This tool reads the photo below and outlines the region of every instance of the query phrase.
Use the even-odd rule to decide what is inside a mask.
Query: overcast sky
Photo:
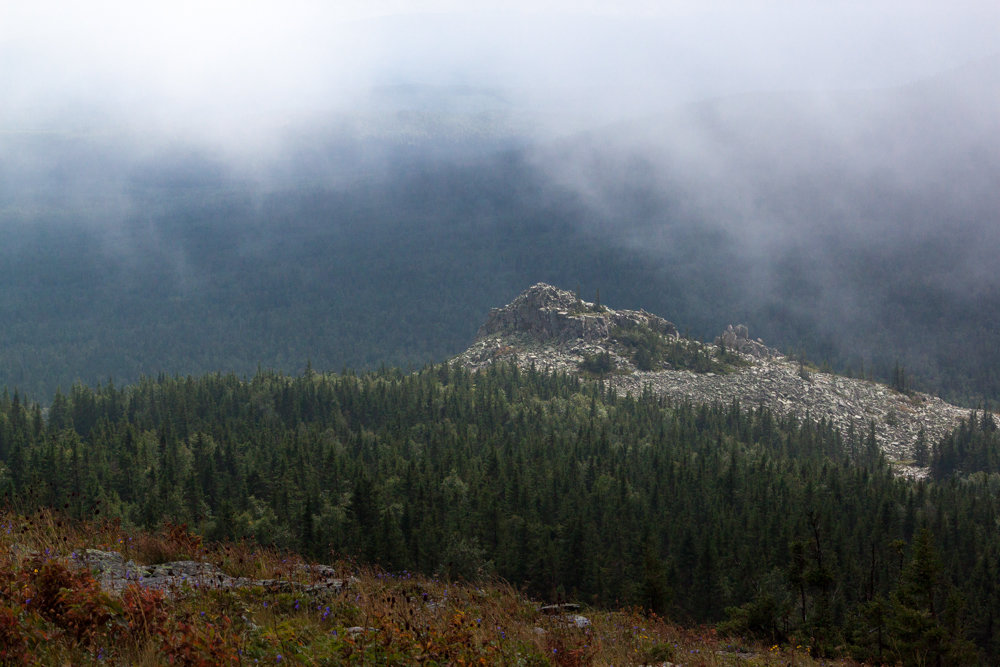
[[[707,2],[700,0],[673,2],[515,2],[251,0],[151,2],[104,0],[81,1],[0,2],[0,119],[6,130],[51,129],[76,116],[85,120],[111,113],[117,120],[210,134],[235,124],[278,121],[360,104],[371,87],[409,83],[441,86],[458,84],[503,89],[512,108],[527,113],[557,113],[590,108],[601,118],[634,115],[705,97],[758,90],[866,88],[904,83],[993,53],[1000,30],[1000,4],[992,0],[977,2]]]
[[[428,114],[393,114],[399,105],[493,113],[459,117],[460,121],[528,132],[528,172],[553,193],[536,214],[577,215],[575,205],[560,211],[569,191],[589,209],[579,222],[664,262],[665,270],[694,275],[714,262],[730,276],[727,244],[705,244],[707,258],[688,251],[702,236],[686,233],[701,225],[714,238],[731,239],[757,271],[731,273],[764,304],[790,274],[772,269],[785,259],[801,259],[812,282],[826,291],[806,304],[830,330],[848,330],[872,307],[872,289],[854,287],[837,248],[857,247],[869,252],[914,248],[928,251],[920,264],[935,281],[960,295],[996,286],[1000,230],[996,218],[1000,90],[994,72],[1000,47],[1000,3],[996,0],[752,0],[460,2],[435,0],[0,0],[0,231],[40,221],[71,221],[105,231],[101,241],[141,267],[149,246],[187,286],[199,280],[183,241],[168,236],[199,194],[183,193],[187,177],[255,184],[253,197],[290,184],[358,187],[359,210],[383,210],[376,167],[391,167],[413,145],[397,141],[380,154],[377,142],[317,140],[316,121],[333,128],[400,127],[410,115],[419,131]],[[905,90],[886,90],[976,62],[961,75]],[[480,187],[447,170],[433,192]],[[318,225],[341,224],[337,209],[310,216],[307,196],[305,220]],[[217,220],[211,197],[204,204],[208,225],[241,224],[245,218]],[[692,108],[683,104],[747,93],[790,93],[726,99]],[[419,147],[459,145],[428,131]],[[522,202],[500,202],[496,219],[522,211]],[[260,237],[261,249],[286,220],[279,214]],[[938,240],[956,239],[951,256],[938,252]],[[435,223],[405,211],[399,220]],[[492,221],[486,194],[482,221]],[[163,196],[174,182],[181,197]]]

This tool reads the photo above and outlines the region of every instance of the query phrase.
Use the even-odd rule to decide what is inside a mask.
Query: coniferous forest
[[[469,582],[497,576],[540,599],[604,606],[636,606],[686,622],[719,624],[720,629],[775,642],[797,641],[821,655],[903,664],[994,663],[1000,655],[1000,568],[998,437],[992,415],[974,414],[953,434],[930,448],[932,478],[915,482],[894,476],[865,424],[841,433],[826,423],[779,416],[753,406],[676,404],[650,394],[632,398],[572,377],[499,366],[475,374],[446,364],[407,374],[396,371],[289,376],[264,370],[249,378],[226,375],[148,378],[130,386],[74,387],[46,408],[6,392],[0,400],[0,493],[18,510],[55,506],[76,517],[110,516],[136,527],[155,528],[166,520],[186,524],[209,540],[248,538],[323,560],[345,557],[378,564],[390,571],[416,571]]]
[[[389,664],[895,666],[1000,665],[1000,187],[1000,3],[891,3],[587,2],[344,2],[140,3],[0,2],[0,664]],[[554,309],[496,309],[539,282],[576,292]],[[745,360],[732,403],[712,386]],[[707,404],[661,395],[694,387]],[[564,336],[552,330],[565,314],[578,324]],[[684,386],[688,372],[714,377]]]

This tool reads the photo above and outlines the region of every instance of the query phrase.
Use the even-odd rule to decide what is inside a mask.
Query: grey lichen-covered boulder
[[[105,590],[120,592],[131,584],[172,592],[188,589],[216,589],[254,587],[262,587],[276,591],[316,593],[327,591],[338,591],[350,585],[352,580],[338,577],[333,568],[323,565],[301,565],[296,567],[292,577],[287,579],[256,579],[230,576],[211,563],[191,560],[176,561],[153,565],[141,565],[126,559],[119,552],[88,549],[74,556],[74,560],[84,567],[88,567]]]
[[[580,610],[581,605],[574,603],[563,603],[540,607],[539,611],[546,614],[554,616],[567,624],[582,629],[590,626],[591,622],[588,618],[578,613],[573,613]]]
[[[580,299],[572,293],[544,283],[537,283],[520,294],[507,306],[492,309],[477,334],[477,340],[482,340],[493,336],[515,334],[527,335],[539,340],[564,342],[575,339],[591,342],[607,339],[614,327],[632,328],[638,326],[645,326],[662,335],[677,335],[677,328],[665,319],[642,310],[611,310]]]
[[[725,331],[715,339],[714,344],[718,346],[723,346],[728,349],[752,356],[758,359],[772,359],[781,355],[778,351],[765,345],[762,339],[750,340],[747,325],[740,324],[735,326],[729,325]]]

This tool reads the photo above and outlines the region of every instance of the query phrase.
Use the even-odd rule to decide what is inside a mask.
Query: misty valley
[[[0,133],[0,529],[0,663],[227,664],[255,659],[313,664],[880,664],[923,665],[996,664],[1000,657],[1000,436],[993,412],[1000,395],[1000,284],[994,266],[1000,243],[1000,148],[995,106],[1000,61],[995,57],[898,87],[835,93],[793,92],[732,95],[560,135],[532,133],[501,90],[466,86],[381,88],[374,108],[287,122],[260,156],[215,150],[195,141],[155,141],[138,129],[96,121],[77,130]],[[110,587],[86,557],[141,566],[203,560],[226,586]],[[482,326],[536,282],[561,286],[560,302],[510,316],[511,330],[485,344]],[[742,385],[724,400],[700,400],[692,387],[762,376],[781,365],[784,385],[765,400]],[[877,418],[820,393],[832,386],[889,397]],[[335,568],[338,586],[320,592],[306,562]],[[669,394],[656,389],[656,372],[691,385]],[[741,322],[760,340],[713,338]],[[957,418],[920,427],[931,406]],[[813,408],[822,403],[853,411],[833,418]],[[584,333],[561,334],[556,323],[570,320]],[[886,444],[903,426],[920,436]],[[612,631],[643,627],[626,641]]]
[[[990,325],[1000,309],[992,260],[997,243],[996,152],[983,144],[996,125],[988,111],[948,124],[996,84],[992,61],[902,89],[822,100],[806,94],[748,96],[684,108],[668,115],[534,144],[503,126],[470,133],[469,118],[452,111],[371,118],[386,126],[364,141],[346,121],[287,130],[282,152],[253,173],[195,146],[140,152],[140,138],[93,133],[4,135],[4,153],[23,157],[2,166],[3,243],[0,252],[6,324],[0,332],[0,380],[42,401],[75,382],[134,381],[145,375],[273,368],[293,373],[310,361],[318,368],[416,367],[445,359],[468,345],[483,313],[540,280],[669,316],[703,339],[732,322],[745,321],[769,343],[848,373],[887,380],[896,362],[906,366],[916,386],[973,407],[998,395],[998,332]]]

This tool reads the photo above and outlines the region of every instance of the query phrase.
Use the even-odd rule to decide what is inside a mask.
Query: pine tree
[[[924,428],[921,427],[918,433],[917,440],[914,447],[914,457],[916,465],[923,467],[929,464],[929,450],[926,438],[926,434]]]
[[[887,624],[891,634],[890,640],[894,657],[904,665],[932,665],[936,666],[970,664],[975,660],[970,644],[961,634],[959,627],[946,628],[941,619],[945,601],[949,598],[950,588],[942,578],[942,565],[933,541],[932,533],[925,528],[917,532],[912,545],[910,559],[901,571],[898,585],[892,596]]]

